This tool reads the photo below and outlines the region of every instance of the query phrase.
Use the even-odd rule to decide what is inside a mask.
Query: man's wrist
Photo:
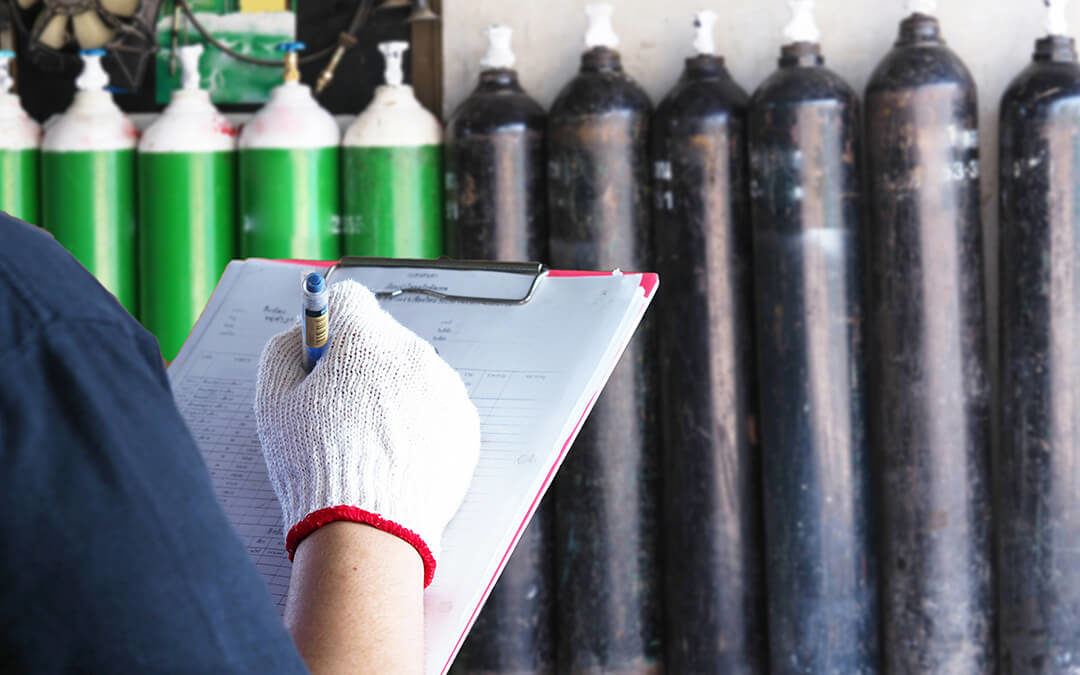
[[[334,523],[348,523],[364,525],[400,544],[404,544],[412,548],[421,561],[423,586],[426,588],[432,581],[436,566],[436,562],[430,546],[414,531],[394,521],[387,519],[376,513],[355,506],[341,505],[317,510],[307,515],[293,526],[287,534],[285,546],[292,561],[299,545],[315,533]]]
[[[337,520],[323,526],[304,539],[301,544],[308,543],[307,552],[301,555],[301,545],[296,548],[295,556],[306,555],[310,557],[312,549],[319,549],[318,555],[325,555],[329,551],[339,551],[360,548],[365,552],[365,557],[381,563],[392,564],[400,568],[405,568],[403,577],[413,576],[420,582],[423,578],[423,562],[413,546],[399,537],[368,524],[347,520]],[[409,575],[407,570],[415,570],[415,575]]]
[[[413,547],[399,538],[368,525],[347,521],[334,521],[311,533],[296,549],[284,621],[312,673],[339,672],[347,665],[353,668],[362,663],[366,672],[420,673],[422,669],[423,615],[423,564]]]

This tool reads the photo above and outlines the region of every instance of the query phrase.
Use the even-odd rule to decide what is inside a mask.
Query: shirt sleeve
[[[81,320],[62,323],[23,336],[17,350],[0,364],[0,649],[7,666],[31,672],[307,672],[273,605],[263,581],[215,499],[205,465],[174,404],[160,359],[151,339],[133,322]]]

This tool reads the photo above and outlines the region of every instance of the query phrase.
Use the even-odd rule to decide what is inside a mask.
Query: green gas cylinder
[[[36,224],[39,218],[38,201],[38,165],[41,130],[39,125],[28,116],[21,104],[19,97],[10,91],[13,83],[8,67],[10,60],[14,58],[14,52],[0,49],[0,209],[19,219]]]
[[[434,258],[443,254],[442,187],[442,130],[439,121],[417,101],[410,86],[403,84],[402,57],[408,42],[383,42],[378,45],[386,60],[386,84],[377,88],[373,100],[347,130],[343,144],[343,208],[346,254],[360,256]]]
[[[138,135],[134,125],[115,103],[106,88],[108,77],[101,65],[102,49],[80,51],[84,64],[83,70],[76,82],[77,90],[72,106],[46,129],[41,152],[41,224],[87,268],[134,315],[136,311],[134,152]]]
[[[181,47],[179,52],[183,67],[182,88],[174,91],[170,102],[158,119],[146,129],[139,143],[137,161],[140,233],[139,238],[139,313],[142,324],[157,337],[164,359],[174,359],[210,296],[235,249],[235,158],[236,130],[212,104],[208,92],[200,88],[199,61],[203,45]]]
[[[272,89],[268,103],[244,126],[239,139],[239,186],[241,229],[241,256],[252,257],[332,260],[340,257],[339,177],[339,155],[340,131],[334,118],[314,100],[309,87],[300,83],[297,52],[303,48],[303,43],[287,43],[279,47],[287,52],[284,83]]]

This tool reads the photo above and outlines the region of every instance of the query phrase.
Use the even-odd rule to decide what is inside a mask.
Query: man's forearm
[[[313,673],[345,672],[362,673],[421,673],[423,649],[423,564],[415,549],[403,540],[366,525],[349,522],[335,522],[321,528],[304,539],[295,552],[285,622],[302,656]]]

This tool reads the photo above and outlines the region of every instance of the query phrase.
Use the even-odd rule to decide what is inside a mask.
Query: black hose
[[[17,30],[23,35],[29,37],[29,31],[22,19],[21,10],[18,6],[16,0],[9,0],[8,4],[10,7],[12,18],[17,27]]]

